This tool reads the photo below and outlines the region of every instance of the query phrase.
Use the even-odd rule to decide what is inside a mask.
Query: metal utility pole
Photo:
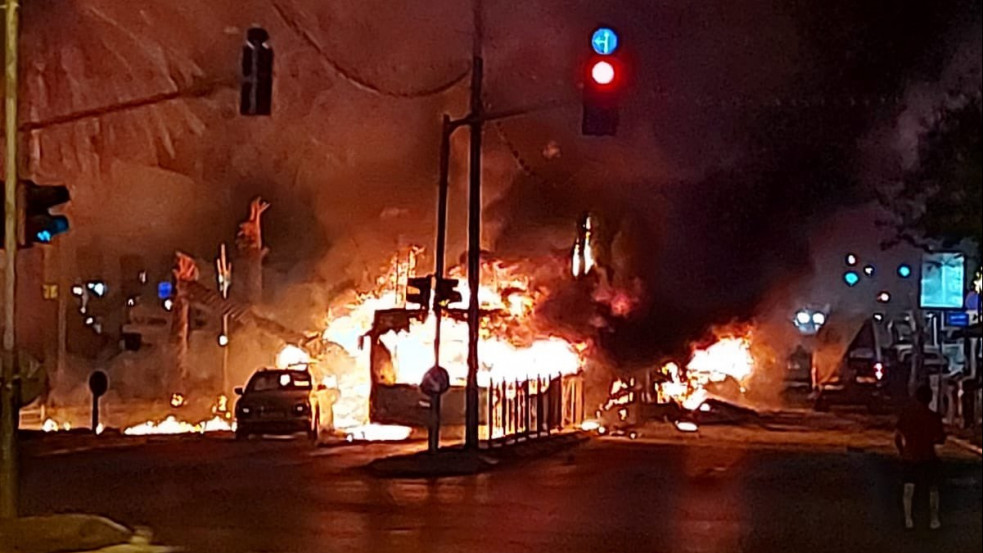
[[[229,334],[229,316],[227,312],[223,310],[221,321],[221,330],[218,339],[218,343],[222,350],[222,357],[221,370],[222,376],[221,393],[226,394],[229,389],[228,368],[230,339]],[[217,282],[219,291],[224,300],[228,300],[228,294],[231,283],[231,266],[227,259],[226,248],[224,242],[220,247],[220,253],[216,261]]]
[[[3,369],[0,381],[0,472],[0,518],[12,518],[18,515],[18,483],[16,435],[19,410],[19,377],[15,349],[15,314],[17,231],[18,213],[17,190],[19,182],[17,161],[18,117],[18,56],[19,0],[6,0],[5,11],[6,32],[5,49],[5,182],[4,207],[5,255],[3,301]]]
[[[481,163],[483,115],[482,92],[483,67],[482,50],[483,29],[481,0],[474,0],[473,7],[474,28],[473,47],[472,76],[469,119],[470,137],[469,198],[468,237],[468,272],[469,296],[468,319],[468,370],[466,386],[465,448],[475,450],[479,447],[478,430],[479,423],[478,412],[479,394],[477,376],[479,366],[478,353],[478,338],[480,322],[480,312],[478,300],[478,292],[480,284],[481,178]]]
[[[444,275],[445,261],[448,189],[449,183],[450,138],[453,131],[456,127],[452,124],[450,117],[445,114],[442,119],[440,152],[439,183],[437,218],[435,277],[439,281]],[[440,366],[441,323],[442,317],[442,306],[440,301],[435,301],[434,306],[434,313],[436,324],[434,342],[434,353],[435,365]]]

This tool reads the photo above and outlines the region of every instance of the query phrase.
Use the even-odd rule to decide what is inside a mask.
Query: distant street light
[[[847,266],[853,266],[857,264],[858,259],[856,255],[851,253],[852,254],[847,254],[845,260]]]
[[[877,301],[882,303],[886,303],[890,302],[891,298],[891,297],[890,293],[886,291],[881,291],[877,296]]]

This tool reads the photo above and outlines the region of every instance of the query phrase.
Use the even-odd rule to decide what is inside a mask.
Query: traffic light
[[[268,32],[260,27],[252,27],[247,32],[246,41],[242,51],[242,72],[240,114],[249,116],[270,115],[272,102],[273,70],[273,51],[267,42],[269,38]]]
[[[427,309],[430,307],[431,285],[432,276],[428,275],[424,277],[409,278],[407,281],[406,302],[417,304],[420,308]]]
[[[582,134],[589,136],[612,136],[616,134],[619,122],[619,108],[624,79],[622,62],[618,54],[618,34],[609,27],[601,27],[592,32],[591,45],[593,53],[585,67],[585,80],[583,90]]]
[[[461,303],[462,299],[462,294],[456,289],[459,283],[459,279],[452,279],[438,278],[436,282],[435,291],[435,302],[444,307],[451,304]]]
[[[30,247],[36,243],[48,244],[54,237],[69,230],[69,221],[66,216],[49,213],[50,209],[66,203],[71,199],[67,187],[61,185],[53,186],[43,186],[25,179],[21,183],[23,195],[24,234],[22,247]],[[0,240],[3,236],[5,230],[0,227]]]

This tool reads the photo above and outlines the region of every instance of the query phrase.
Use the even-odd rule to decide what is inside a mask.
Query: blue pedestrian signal
[[[898,276],[902,278],[909,278],[912,273],[912,269],[910,265],[906,264],[900,264],[897,270]]]
[[[605,27],[600,27],[593,32],[591,42],[592,47],[595,52],[600,55],[610,55],[618,48],[618,35],[612,29]]]
[[[843,274],[843,279],[847,286],[852,287],[859,283],[860,277],[858,273],[854,271],[848,271]]]

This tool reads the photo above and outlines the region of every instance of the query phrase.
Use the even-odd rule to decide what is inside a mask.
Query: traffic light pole
[[[468,222],[468,268],[467,272],[469,289],[468,320],[468,371],[466,383],[465,449],[475,450],[479,447],[478,431],[479,421],[478,412],[479,393],[477,379],[479,363],[478,356],[478,345],[480,318],[478,295],[480,283],[480,254],[481,206],[481,166],[483,111],[482,93],[483,65],[482,52],[483,28],[481,0],[474,0],[473,9],[474,27],[471,94],[470,101],[469,211]]]
[[[17,234],[18,211],[17,190],[19,182],[17,166],[18,112],[18,54],[19,0],[6,0],[5,11],[6,32],[5,49],[5,178],[4,209],[5,253],[3,303],[3,364],[0,382],[0,518],[12,518],[18,515],[17,431],[19,378],[15,350],[15,310]]]
[[[438,280],[444,277],[446,240],[447,208],[449,181],[450,139],[452,133],[457,127],[451,120],[449,116],[445,114],[442,118],[440,156],[436,245],[435,276]],[[434,301],[434,312],[436,323],[434,342],[435,365],[440,365],[440,351],[441,333],[442,305],[440,301]]]

